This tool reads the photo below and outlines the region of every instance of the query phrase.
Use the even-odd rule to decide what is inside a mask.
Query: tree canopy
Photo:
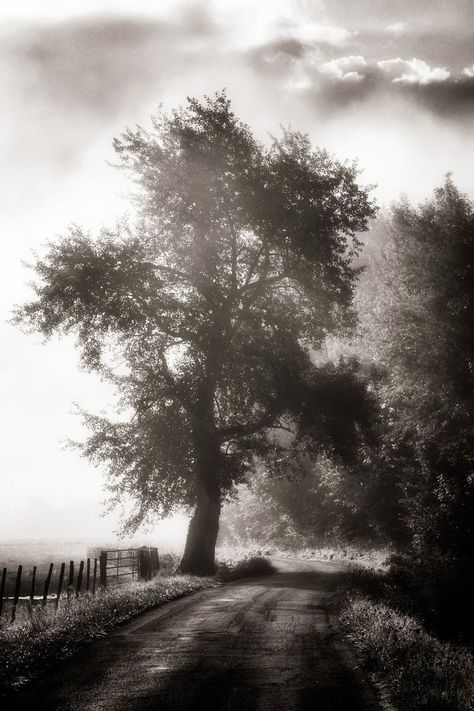
[[[354,366],[315,367],[310,352],[319,348],[328,334],[346,332],[354,324],[353,292],[358,270],[352,262],[360,246],[357,236],[375,211],[367,189],[358,185],[356,165],[339,162],[322,150],[313,149],[307,136],[288,129],[267,148],[256,141],[248,127],[236,118],[224,93],[204,100],[188,99],[186,106],[168,114],[160,112],[153,119],[151,129],[128,129],[114,142],[120,168],[130,171],[134,184],[138,218],[132,225],[126,220],[94,237],[75,226],[36,261],[35,298],[18,309],[16,320],[48,336],[55,332],[76,332],[83,365],[116,383],[123,415],[116,420],[86,414],[92,433],[83,450],[94,461],[108,463],[111,487],[118,499],[125,490],[138,502],[130,525],[138,525],[150,511],[163,516],[182,504],[195,507],[182,569],[207,573],[212,567],[222,496],[252,471],[255,458],[284,450],[275,430],[289,435],[292,447],[325,447],[350,459],[371,419],[371,399]]]

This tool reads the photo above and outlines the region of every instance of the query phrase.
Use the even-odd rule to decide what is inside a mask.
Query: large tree
[[[114,143],[120,166],[130,171],[136,183],[137,219],[133,226],[124,222],[94,238],[77,227],[51,246],[45,257],[36,260],[35,298],[17,310],[18,321],[48,336],[55,332],[76,332],[83,365],[115,381],[121,397],[123,416],[116,421],[87,414],[92,433],[84,448],[90,459],[108,464],[110,485],[118,500],[125,491],[138,502],[131,524],[139,524],[150,510],[164,516],[182,504],[194,508],[181,568],[183,572],[208,573],[214,570],[214,552],[223,495],[252,470],[256,458],[283,448],[271,431],[285,431],[293,448],[315,441],[348,456],[368,419],[370,407],[365,388],[355,373],[342,368],[315,368],[309,354],[331,333],[346,330],[353,324],[352,297],[357,270],[351,264],[359,245],[356,235],[375,211],[366,189],[358,186],[356,166],[338,162],[322,150],[313,150],[307,137],[289,129],[265,149],[233,114],[225,94],[199,101],[190,98],[184,108],[154,117],[151,131],[129,129]],[[110,369],[110,362],[120,356],[121,369]]]

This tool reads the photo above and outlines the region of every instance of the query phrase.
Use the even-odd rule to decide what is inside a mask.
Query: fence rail
[[[150,580],[160,570],[158,548],[143,547],[135,549],[115,549],[101,550],[98,557],[90,557],[77,563],[73,561],[59,564],[50,563],[45,566],[34,565],[28,571],[22,564],[13,569],[3,567],[0,580],[0,617],[9,610],[13,622],[15,620],[18,604],[27,604],[30,611],[37,605],[44,606],[53,602],[57,608],[62,597],[67,599],[76,598],[84,594],[95,595],[99,590],[105,590],[109,585],[125,582],[127,577],[131,580]]]

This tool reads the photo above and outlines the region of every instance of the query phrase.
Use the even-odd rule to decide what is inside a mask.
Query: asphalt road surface
[[[374,711],[380,708],[370,687],[363,679],[354,660],[342,644],[330,612],[332,594],[344,572],[343,566],[335,563],[276,560],[278,572],[272,576],[243,580],[202,591],[149,612],[122,626],[106,638],[92,644],[69,660],[63,662],[3,706],[4,710],[93,711],[184,711],[188,710],[289,711]]]

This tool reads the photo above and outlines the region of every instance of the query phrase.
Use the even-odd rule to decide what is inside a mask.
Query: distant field
[[[19,540],[15,541],[0,541],[0,576],[4,567],[7,569],[5,598],[13,597],[16,576],[19,564],[23,567],[21,582],[21,598],[30,595],[33,569],[36,565],[36,596],[41,595],[48,572],[50,564],[54,565],[50,585],[50,595],[54,595],[58,587],[60,567],[62,563],[66,563],[66,577],[70,561],[74,561],[76,575],[80,561],[84,561],[88,558],[98,557],[100,549],[138,547],[145,544],[141,541],[133,541],[61,540]],[[160,553],[166,552],[160,548]]]
[[[38,566],[64,562],[71,560],[78,561],[93,556],[94,551],[107,548],[121,548],[138,547],[142,545],[157,545],[157,543],[143,540],[101,540],[87,539],[79,540],[24,540],[0,541],[0,567],[8,567],[12,565]],[[158,542],[159,551],[168,552],[167,548],[160,547]]]
[[[87,549],[90,544],[83,541],[32,541],[24,540],[22,541],[0,542],[0,566],[4,567],[17,566],[21,564],[25,566],[35,566],[47,565],[50,563],[63,562],[67,560],[74,560],[83,559],[86,555]]]

